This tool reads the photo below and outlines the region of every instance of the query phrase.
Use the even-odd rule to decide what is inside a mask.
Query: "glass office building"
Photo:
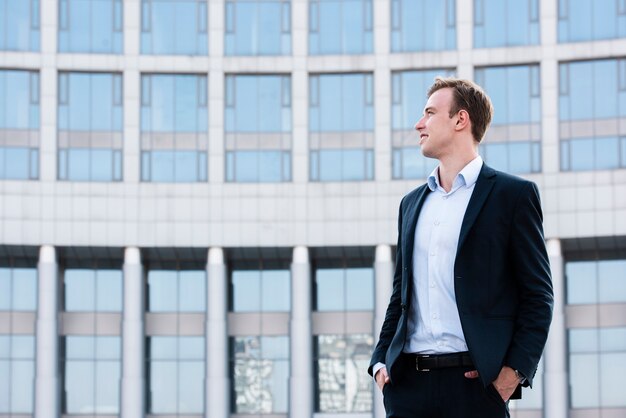
[[[626,398],[621,382],[626,365],[626,0],[0,0],[0,418],[383,418],[382,398],[366,371],[391,292],[400,198],[424,182],[437,163],[420,155],[414,124],[420,118],[427,90],[436,75],[475,79],[492,97],[495,107],[494,121],[479,150],[488,165],[535,181],[541,190],[545,231],[556,296],[554,323],[532,390],[510,406],[514,418],[626,417]]]

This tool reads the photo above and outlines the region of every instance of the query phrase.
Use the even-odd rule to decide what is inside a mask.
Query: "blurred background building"
[[[105,418],[173,417],[382,418],[381,396],[365,372],[390,293],[397,230],[396,217],[400,197],[423,182],[436,163],[421,156],[413,126],[422,112],[426,90],[437,74],[476,79],[492,97],[497,114],[480,152],[488,164],[536,181],[542,192],[547,243],[553,270],[556,299],[554,324],[533,391],[511,406],[515,418],[626,417],[626,101],[626,0],[0,0],[0,417],[43,418],[86,416]]]

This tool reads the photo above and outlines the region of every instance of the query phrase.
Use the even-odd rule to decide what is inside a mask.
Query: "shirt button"
[[[449,199],[448,198],[447,194],[446,196],[445,194],[442,198],[445,200]]]
[[[437,219],[434,223],[434,225],[438,226],[440,223],[439,219],[438,221]]]
[[[431,251],[430,256],[435,256],[435,254],[436,253],[432,252]]]
[[[435,283],[434,282],[430,282],[430,287],[433,288],[435,287]]]
[[[437,314],[435,313],[433,313],[432,316],[433,319],[437,319]]]

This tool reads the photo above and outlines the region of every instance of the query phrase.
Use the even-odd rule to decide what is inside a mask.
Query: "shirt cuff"
[[[372,373],[374,381],[376,381],[376,375],[378,371],[382,368],[386,367],[384,363],[378,362],[373,366]]]

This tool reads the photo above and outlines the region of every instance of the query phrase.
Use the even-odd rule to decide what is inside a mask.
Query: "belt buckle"
[[[416,355],[416,370],[420,372],[426,372],[430,371],[430,369],[422,368],[421,369],[419,363],[420,355]],[[421,355],[422,358],[426,358],[430,357],[430,355]]]

